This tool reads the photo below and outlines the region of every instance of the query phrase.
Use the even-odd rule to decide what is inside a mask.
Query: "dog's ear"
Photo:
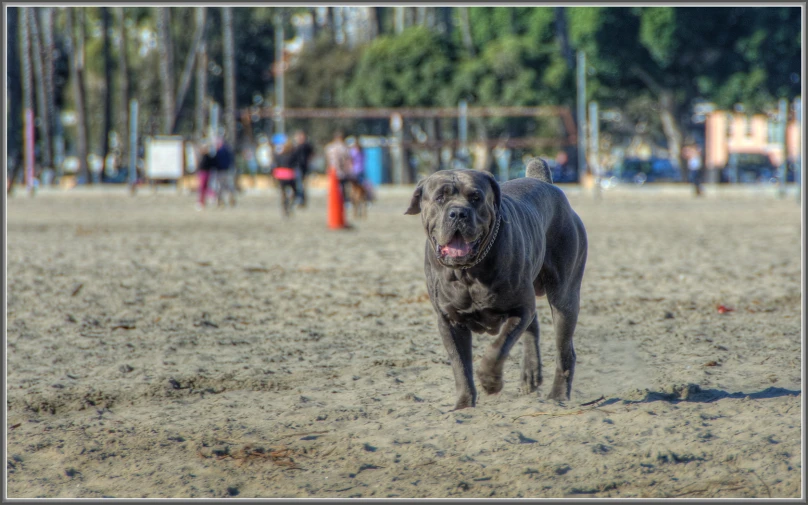
[[[501,199],[501,194],[500,187],[495,177],[490,172],[484,171],[479,171],[486,176],[492,189],[494,196],[494,205],[496,210],[499,211],[500,207]]]
[[[423,192],[423,187],[425,179],[422,179],[417,185],[412,197],[409,208],[405,211],[405,215],[415,215],[421,213],[421,208],[420,203]]]

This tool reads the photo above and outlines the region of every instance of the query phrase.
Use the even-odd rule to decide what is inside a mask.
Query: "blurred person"
[[[216,187],[217,201],[219,206],[223,206],[225,193],[228,194],[230,206],[235,206],[235,172],[233,151],[227,143],[223,135],[219,135],[216,139],[216,150],[214,158],[216,172]]]
[[[348,193],[347,197],[351,204],[354,214],[356,218],[366,217],[368,203],[373,200],[373,189],[371,183],[365,176],[365,165],[364,154],[355,137],[349,137],[346,141],[351,159],[351,171],[347,181]]]
[[[211,175],[215,169],[215,152],[212,150],[210,142],[204,141],[199,148],[200,154],[197,169],[197,173],[199,185],[199,194],[198,201],[196,205],[196,210],[202,210],[205,206],[207,196],[211,197],[215,196],[211,186]]]
[[[295,202],[297,175],[297,171],[294,167],[294,147],[291,140],[286,140],[279,148],[277,155],[275,157],[275,165],[272,170],[272,175],[279,184],[281,195],[282,210],[285,217],[289,217]]]
[[[242,150],[242,156],[246,164],[249,175],[254,178],[257,174],[258,170],[258,163],[257,163],[254,151],[250,146],[245,146]]]
[[[273,162],[273,150],[268,138],[266,135],[261,135],[258,140],[258,145],[255,152],[255,158],[261,173],[270,173]]]
[[[364,179],[365,172],[364,161],[364,156],[360,146],[354,137],[349,137],[346,141],[351,159],[351,172],[349,178],[361,184]]]
[[[687,163],[689,178],[694,187],[695,196],[700,196],[702,193],[702,170],[701,151],[697,145],[691,145],[686,148],[685,158]]]
[[[309,163],[314,152],[314,148],[308,141],[306,133],[302,130],[297,130],[294,134],[294,147],[292,155],[292,166],[296,172],[296,180],[295,193],[296,201],[299,206],[304,208],[306,204],[305,181],[309,171]]]
[[[343,131],[337,130],[334,135],[332,141],[325,146],[324,150],[327,166],[329,170],[334,170],[337,176],[342,194],[343,205],[348,195],[347,190],[347,184],[349,183],[352,173],[352,161],[351,154],[345,141]]]

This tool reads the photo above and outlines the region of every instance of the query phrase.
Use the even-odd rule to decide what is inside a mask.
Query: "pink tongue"
[[[470,251],[471,247],[459,236],[455,236],[449,243],[441,248],[442,255],[450,257],[459,257],[466,256]]]

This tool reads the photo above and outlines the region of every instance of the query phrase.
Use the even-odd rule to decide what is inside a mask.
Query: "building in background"
[[[785,155],[790,163],[801,161],[800,125],[791,113],[786,126],[786,147],[785,151],[780,135],[780,125],[775,115],[757,114],[752,115],[716,110],[706,114],[704,127],[705,131],[705,168],[715,174],[726,167],[732,154],[759,154],[768,156],[774,166],[780,167]]]

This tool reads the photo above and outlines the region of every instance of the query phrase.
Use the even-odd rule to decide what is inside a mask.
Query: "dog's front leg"
[[[438,327],[452,367],[456,385],[457,399],[454,410],[476,406],[477,393],[473,382],[472,363],[472,338],[471,331],[465,326],[451,323],[442,315],[438,315]]]
[[[511,349],[518,339],[534,319],[535,313],[525,310],[520,315],[509,317],[506,321],[497,339],[491,344],[483,358],[477,373],[478,378],[483,389],[489,394],[499,393],[503,386],[503,367]]]

